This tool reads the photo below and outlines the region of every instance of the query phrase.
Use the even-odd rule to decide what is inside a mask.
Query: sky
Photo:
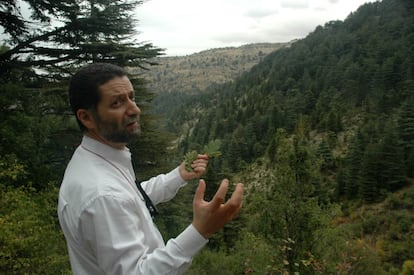
[[[349,14],[365,3],[378,1],[376,0],[211,0],[207,1],[197,0],[146,0],[136,11],[136,17],[139,21],[137,28],[139,33],[137,41],[150,42],[155,46],[165,49],[166,56],[177,56],[188,55],[209,49],[227,47],[236,47],[247,44],[265,42],[275,43],[304,38],[318,26],[333,20],[345,20]]]

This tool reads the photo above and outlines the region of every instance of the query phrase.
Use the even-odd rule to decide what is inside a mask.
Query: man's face
[[[135,102],[133,87],[127,76],[122,77],[117,77],[100,86],[100,92],[101,98],[95,110],[91,113],[95,121],[95,129],[92,129],[92,133],[95,137],[112,146],[121,148],[140,134],[140,127],[139,116],[141,111]]]

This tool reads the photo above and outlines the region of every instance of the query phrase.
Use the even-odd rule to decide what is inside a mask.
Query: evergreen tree
[[[398,124],[399,134],[402,144],[404,151],[404,159],[406,166],[406,172],[409,177],[414,177],[414,100],[410,99],[405,102],[401,108],[398,120]]]
[[[160,49],[148,44],[140,43],[134,40],[135,28],[134,9],[144,1],[109,1],[105,0],[75,1],[46,1],[24,0],[18,1],[0,1],[0,26],[4,32],[0,53],[0,165],[7,173],[0,172],[0,199],[5,203],[10,195],[12,204],[8,208],[1,205],[2,216],[11,217],[0,222],[6,225],[7,234],[0,241],[1,267],[2,273],[18,274],[36,272],[44,274],[65,273],[69,266],[66,251],[60,249],[58,258],[50,247],[60,248],[64,246],[64,240],[59,228],[56,215],[56,188],[63,175],[65,165],[79,142],[81,133],[73,116],[69,111],[67,96],[68,79],[74,70],[87,63],[100,61],[109,62],[126,67],[146,67],[151,64],[151,58],[161,53]],[[151,151],[151,157],[144,160],[153,162],[158,154],[158,159],[165,158],[164,150],[167,144],[166,140],[146,132],[141,146],[145,147],[146,152]],[[131,70],[131,80],[138,95],[149,101],[152,97],[144,90],[144,82]],[[12,202],[20,197],[13,196],[23,189],[24,194],[31,197],[29,204],[34,205],[35,215],[29,212],[34,210]],[[154,123],[154,119],[143,114],[143,124],[148,125]],[[48,239],[49,243],[43,241],[45,235],[54,237]],[[34,223],[32,219],[26,217],[42,217]],[[37,199],[47,197],[47,201]],[[14,233],[13,228],[19,229]]]
[[[328,144],[324,138],[320,143],[317,150],[317,154],[321,157],[322,161],[321,166],[322,171],[325,171],[334,167],[334,161],[331,149],[330,149]]]
[[[2,15],[0,23],[8,36],[5,44],[9,49],[0,54],[0,77],[17,69],[22,70],[31,75],[46,77],[50,79],[58,79],[68,72],[70,67],[90,61],[103,61],[115,63],[124,66],[141,66],[151,58],[159,54],[160,49],[154,47],[150,44],[137,43],[132,36],[136,33],[133,10],[144,1],[137,0],[122,1],[118,0],[114,1],[103,0],[95,1],[45,1],[24,0],[20,1],[2,1],[0,8]],[[27,7],[30,13],[29,18],[23,17],[22,7]],[[43,72],[29,70],[34,67],[41,69]],[[48,71],[48,75],[44,75],[43,71]]]
[[[335,133],[337,133],[342,130],[341,122],[341,118],[338,110],[336,109],[334,109],[328,113],[326,120],[326,124],[325,128],[327,131],[331,131]]]
[[[4,1],[0,3],[1,18],[0,23],[6,33],[0,52],[0,86],[2,109],[0,155],[15,155],[31,175],[31,185],[40,189],[48,180],[57,180],[61,178],[65,164],[79,141],[80,134],[75,121],[70,114],[67,102],[67,80],[73,70],[84,64],[98,61],[115,63],[121,66],[144,66],[151,63],[150,59],[162,51],[150,44],[141,44],[133,40],[135,21],[132,11],[143,1],[43,1],[23,0],[21,1]],[[131,71],[131,79],[138,94],[145,94],[144,82]],[[148,148],[153,148],[152,154],[160,156],[159,144],[167,145],[164,140],[149,138]],[[152,118],[143,116],[143,120],[149,125]],[[22,9],[28,10],[28,18],[22,16],[26,14]]]
[[[359,195],[359,175],[361,168],[362,158],[364,153],[365,143],[362,132],[358,131],[356,135],[351,142],[349,146],[349,151],[346,157],[342,168],[341,181],[342,181],[341,188],[344,192],[345,196],[350,199],[356,199]]]
[[[253,211],[252,230],[262,236],[271,244],[279,248],[279,261],[283,258],[284,267],[278,267],[279,271],[286,271],[290,274],[297,272],[311,274],[314,270],[309,266],[303,264],[312,255],[318,262],[316,249],[317,245],[318,231],[325,226],[324,210],[318,205],[318,199],[315,195],[315,188],[320,180],[318,162],[315,155],[310,152],[304,137],[300,132],[295,137],[289,137],[284,130],[279,130],[274,140],[273,149],[268,150],[268,154],[275,150],[275,155],[269,165],[269,174],[260,181],[261,185],[253,195],[254,199],[247,211]]]
[[[380,171],[379,168],[380,152],[377,144],[369,144],[366,149],[363,156],[361,163],[359,177],[359,190],[356,191],[361,197],[361,198],[367,202],[373,202],[379,200],[380,188],[380,184],[378,180]]]
[[[397,130],[393,123],[388,123],[391,124],[384,129],[384,138],[380,141],[381,155],[379,159],[380,165],[380,187],[386,190],[393,192],[397,190],[406,185],[407,181],[406,179],[404,153],[403,148],[400,141]]]

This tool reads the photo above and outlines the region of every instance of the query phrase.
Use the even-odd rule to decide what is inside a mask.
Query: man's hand
[[[230,199],[225,203],[225,198],[229,184],[228,180],[224,179],[221,184],[218,190],[210,202],[204,200],[206,185],[204,180],[200,180],[199,185],[194,196],[193,207],[193,225],[204,238],[208,239],[213,234],[220,230],[223,226],[236,217],[242,207],[243,193],[243,184],[238,183]]]
[[[203,154],[205,155],[198,155],[196,159],[191,165],[192,171],[187,171],[185,167],[185,162],[181,163],[179,167],[179,171],[182,178],[186,181],[198,178],[200,178],[206,171],[208,163],[208,155]]]

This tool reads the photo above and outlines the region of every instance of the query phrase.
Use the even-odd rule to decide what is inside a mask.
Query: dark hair
[[[86,130],[85,126],[81,123],[76,114],[79,109],[87,109],[96,108],[97,105],[100,99],[99,87],[109,81],[116,77],[122,77],[127,75],[126,71],[121,67],[107,63],[93,63],[81,68],[71,79],[69,87],[69,99],[72,111],[75,115],[80,128],[83,132]]]

